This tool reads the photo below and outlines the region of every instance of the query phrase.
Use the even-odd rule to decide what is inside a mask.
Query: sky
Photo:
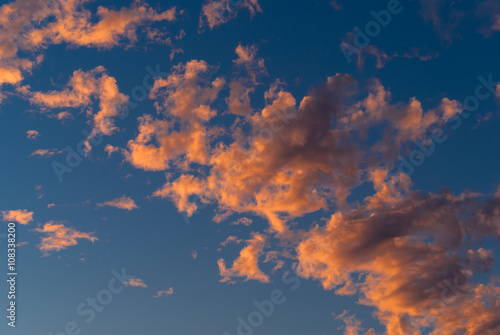
[[[500,268],[498,263],[500,227],[499,81],[500,4],[495,0],[458,1],[442,0],[333,1],[235,0],[152,1],[18,0],[0,2],[0,243],[3,278],[8,278],[8,223],[16,223],[16,323],[9,325],[10,284],[1,280],[2,334],[41,335],[323,335],[327,334],[364,335],[500,335]]]

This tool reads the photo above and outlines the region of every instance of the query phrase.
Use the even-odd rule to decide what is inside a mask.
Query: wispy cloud
[[[259,0],[209,0],[203,6],[199,21],[199,27],[201,32],[204,25],[208,25],[212,29],[233,19],[237,16],[238,11],[245,8],[250,11],[251,16],[254,16],[258,12],[263,12],[259,4]]]
[[[122,197],[102,203],[96,204],[100,207],[106,207],[104,206],[127,210],[130,211],[139,208],[133,199],[124,195]]]
[[[30,156],[32,157],[36,156],[40,156],[41,158],[45,158],[52,157],[52,156],[60,154],[64,152],[63,150],[53,149],[38,149],[33,152],[32,152]]]
[[[35,231],[44,235],[41,239],[41,243],[38,247],[46,257],[53,251],[57,252],[78,244],[78,240],[87,240],[93,243],[99,239],[92,233],[88,233],[80,232],[73,228],[64,226],[63,224],[52,221],[47,223],[41,228],[36,228]]]
[[[155,296],[154,298],[158,298],[171,295],[174,294],[174,290],[173,287],[170,287],[168,290],[158,291]]]
[[[29,139],[35,139],[40,136],[40,133],[38,131],[34,130],[30,130],[26,132],[28,140]]]

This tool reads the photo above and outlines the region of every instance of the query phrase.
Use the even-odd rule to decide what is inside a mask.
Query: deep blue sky
[[[443,39],[423,17],[421,1],[401,1],[405,9],[370,43],[389,55],[410,53],[414,49],[418,55],[436,54],[431,60],[400,57],[388,60],[383,68],[375,68],[375,57],[368,55],[363,68],[347,62],[339,47],[356,26],[362,26],[372,19],[369,11],[387,8],[387,1],[339,1],[343,8],[337,11],[328,1],[258,1],[263,11],[250,15],[249,9],[241,8],[236,17],[211,29],[206,25],[200,30],[199,21],[204,1],[175,2],[169,1],[148,3],[159,13],[175,6],[184,13],[174,22],[146,22],[137,27],[138,40],[108,47],[79,46],[66,42],[53,44],[44,49],[26,51],[28,55],[43,54],[43,61],[25,73],[21,83],[1,85],[1,92],[8,95],[0,104],[0,211],[24,209],[35,214],[29,225],[18,225],[17,241],[30,243],[18,248],[18,327],[13,331],[2,322],[0,329],[8,334],[59,334],[68,321],[76,321],[84,334],[101,335],[201,335],[236,334],[237,317],[246,318],[255,308],[252,301],[268,299],[274,289],[281,289],[288,299],[254,334],[293,335],[340,334],[343,323],[333,317],[347,310],[354,312],[365,329],[386,330],[372,314],[377,308],[358,304],[356,296],[339,296],[332,290],[324,290],[318,280],[300,279],[300,288],[294,292],[280,279],[283,273],[292,269],[295,260],[285,258],[285,266],[272,274],[273,263],[260,263],[261,268],[273,281],[265,284],[239,277],[234,285],[222,284],[217,261],[223,257],[230,266],[246,242],[218,250],[229,235],[248,241],[254,232],[265,232],[269,226],[266,218],[251,212],[244,216],[254,220],[250,227],[228,225],[243,215],[236,214],[220,223],[212,221],[217,204],[204,207],[187,222],[171,200],[151,197],[165,182],[165,173],[178,171],[144,171],[133,166],[120,154],[107,155],[105,145],[123,148],[138,134],[138,117],[145,113],[158,117],[153,98],[140,102],[127,119],[115,121],[120,131],[104,139],[81,164],[59,182],[51,165],[55,161],[64,162],[66,152],[49,157],[29,156],[36,150],[73,148],[86,137],[80,132],[93,129],[86,114],[90,106],[53,109],[72,113],[74,118],[61,122],[38,111],[42,109],[20,93],[18,87],[29,85],[32,92],[62,91],[75,70],[89,71],[99,66],[105,67],[108,75],[115,78],[120,92],[129,96],[134,87],[141,84],[149,65],[169,73],[174,65],[196,59],[217,67],[216,76],[224,76],[228,82],[237,75],[233,62],[237,45],[255,45],[267,71],[252,94],[251,105],[256,112],[265,107],[264,94],[278,78],[298,102],[336,73],[350,74],[358,80],[361,92],[374,77],[392,93],[392,103],[407,103],[415,96],[426,111],[436,107],[444,97],[460,101],[474,93],[480,76],[500,77],[498,57],[499,33],[485,38],[477,29],[491,23],[474,15],[477,2],[462,5],[468,16],[458,25],[451,40]],[[443,124],[448,138],[412,175],[413,189],[436,193],[445,187],[458,194],[469,191],[491,195],[497,190],[499,167],[498,101],[493,97],[481,102],[479,109],[456,131]],[[108,286],[112,270],[123,269],[144,281],[148,287],[126,287],[88,326],[76,312],[76,306]],[[43,234],[36,231],[52,220],[81,232],[94,233],[99,241],[78,240],[78,244],[44,256],[39,247]],[[337,210],[331,208],[297,218],[300,228],[307,230],[316,222],[321,225]],[[235,117],[224,115],[229,90],[225,87],[212,105],[221,115],[221,124],[229,129]],[[166,29],[173,45],[163,45],[146,41],[144,27]],[[131,211],[97,205],[124,196],[133,198],[139,209]],[[117,9],[130,6],[130,1],[100,1],[83,5],[95,14],[98,6]],[[353,191],[352,202],[360,201],[373,190],[367,185]],[[175,293],[155,300],[155,293],[171,288]],[[41,135],[34,140],[26,138],[27,130],[37,130]],[[416,148],[410,141],[400,152],[407,154]],[[270,233],[270,248],[282,243]],[[172,48],[181,48],[183,52],[170,59]],[[491,241],[486,244],[497,254],[500,249]],[[187,34],[182,40],[174,39],[181,29]],[[94,112],[100,108],[97,101],[91,101]],[[439,15],[447,15],[448,6],[444,6]],[[6,292],[6,283],[2,281],[0,291]],[[490,274],[500,274],[497,265]],[[5,241],[1,240],[1,250],[5,251]],[[6,301],[2,292],[2,307]]]

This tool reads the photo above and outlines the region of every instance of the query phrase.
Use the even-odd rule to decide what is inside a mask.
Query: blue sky
[[[0,6],[0,154],[0,217],[5,223],[0,234],[7,233],[7,222],[17,222],[17,330],[2,322],[2,333],[122,335],[303,334],[499,334],[500,289],[494,278],[500,274],[497,261],[500,214],[498,110],[500,99],[498,54],[500,6],[494,1],[295,1],[231,0],[174,2],[56,0],[49,2],[18,0]],[[389,8],[398,9],[364,47],[356,43],[356,32],[376,21],[372,12],[389,14]],[[254,302],[271,301],[273,311],[267,317]],[[87,315],[89,298],[102,303]],[[401,168],[401,159],[412,164],[413,173]],[[281,293],[283,303],[273,303],[272,294]],[[347,62],[344,47],[356,49]],[[423,156],[419,140],[432,152]],[[114,271],[135,277],[117,279]],[[447,290],[457,279],[462,288]],[[121,288],[110,294],[110,281]],[[6,256],[6,239],[0,239]],[[9,304],[2,292],[2,306]],[[3,280],[0,291],[9,290]]]

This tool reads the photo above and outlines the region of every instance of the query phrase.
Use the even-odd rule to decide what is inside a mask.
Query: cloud
[[[235,18],[238,12],[244,8],[248,9],[251,16],[254,16],[256,12],[263,12],[259,4],[259,0],[210,0],[203,5],[199,23],[200,30],[204,25],[208,25],[212,29],[217,26],[225,23]]]
[[[73,118],[72,114],[66,111],[62,111],[64,112],[61,112],[53,114],[48,114],[49,119],[50,118],[54,118],[60,121],[65,121],[63,120],[71,119]]]
[[[487,21],[488,23],[483,25],[479,30],[485,37],[489,37],[500,30],[500,5],[497,1],[493,0],[485,0],[480,3],[477,7],[475,14],[480,19],[484,22]]]
[[[122,44],[130,45],[136,42],[138,27],[161,21],[175,21],[179,13],[175,7],[163,12],[158,12],[142,1],[134,1],[130,7],[123,7],[119,10],[113,10],[99,5],[95,13],[84,7],[91,1],[85,0],[66,0],[41,2],[36,0],[18,0],[0,6],[0,33],[0,85],[7,84],[17,84],[23,80],[25,73],[30,73],[34,66],[40,63],[43,57],[40,52],[50,46],[64,43],[74,47],[88,47],[109,48]]]
[[[65,43],[75,46],[82,46],[108,48],[117,45],[124,40],[131,42],[137,41],[136,31],[139,26],[158,21],[175,21],[177,14],[176,8],[174,7],[164,12],[158,12],[142,1],[134,1],[130,7],[123,7],[117,11],[101,6],[97,7],[97,12],[93,13],[84,7],[90,1],[84,0],[62,0],[58,3],[52,2],[41,4],[35,1],[22,1],[18,0],[2,6],[0,10],[5,13],[16,13],[16,15],[5,15],[1,21],[4,30],[9,36],[21,35],[25,37],[17,41],[17,46],[22,49],[31,49],[45,45]],[[46,24],[32,25],[33,21],[46,22]]]
[[[417,49],[414,48],[407,52],[395,52],[391,54],[388,54],[374,45],[369,45],[365,47],[358,50],[360,51],[355,53],[357,57],[357,66],[359,70],[363,70],[365,66],[366,60],[370,57],[375,58],[375,67],[380,70],[386,66],[387,62],[400,58],[411,59],[415,59],[419,61],[429,61],[435,59],[440,55],[436,52],[428,53],[423,53]],[[354,44],[355,33],[349,33],[344,40],[342,44],[344,48],[350,48],[350,46]]]
[[[88,233],[80,232],[73,228],[67,227],[62,224],[51,221],[47,223],[41,228],[36,228],[35,231],[45,235],[46,236],[41,237],[41,242],[39,246],[39,249],[45,256],[50,255],[50,252],[63,250],[69,247],[77,245],[80,239],[91,241],[92,243],[98,240],[93,233]]]
[[[128,97],[120,93],[115,78],[109,76],[104,67],[100,66],[92,70],[85,72],[81,70],[74,71],[72,76],[64,89],[60,91],[38,92],[33,92],[29,85],[19,88],[18,91],[24,96],[28,98],[31,104],[41,107],[43,111],[64,108],[87,108],[87,113],[91,118],[92,131],[87,138],[90,139],[102,135],[109,136],[118,131],[118,127],[115,125],[116,119],[124,114],[128,101]],[[60,120],[63,120],[69,117],[67,112],[60,112],[52,116]],[[99,101],[99,111],[92,113],[92,104],[95,99]],[[86,146],[86,150],[90,150],[90,143],[87,139]]]
[[[344,329],[344,335],[358,335],[359,333],[360,332],[364,330],[361,326],[361,321],[357,320],[355,316],[356,315],[349,315],[348,311],[344,310],[343,313],[337,316],[334,315],[336,320],[339,320],[343,322],[345,326],[343,327]],[[370,333],[364,333],[367,335]]]
[[[468,12],[454,8],[457,4],[456,2],[449,0],[420,0],[422,7],[420,14],[423,17],[424,21],[432,23],[434,30],[439,38],[449,43],[451,43],[453,39],[461,37],[457,31],[457,29],[462,21],[467,15]]]
[[[476,316],[482,332],[495,334],[498,308],[495,298],[488,304],[482,303],[487,296],[496,297],[498,289],[495,282],[482,285],[473,282],[472,273],[491,269],[492,253],[486,249],[465,247],[467,241],[499,234],[500,199],[496,198],[482,202],[472,193],[456,195],[449,193],[427,194],[413,190],[410,176],[394,172],[397,157],[415,141],[429,135],[434,128],[441,127],[464,111],[459,101],[444,97],[431,108],[425,109],[418,97],[409,97],[406,102],[392,101],[391,93],[378,79],[371,80],[362,88],[352,76],[339,74],[329,77],[325,83],[313,88],[299,101],[277,80],[264,94],[265,105],[262,109],[243,113],[229,109],[235,120],[227,132],[216,121],[211,105],[218,94],[208,80],[199,78],[209,67],[204,61],[194,61],[176,69],[167,79],[158,79],[156,87],[166,88],[164,96],[153,87],[151,95],[164,118],[156,119],[149,116],[140,118],[139,135],[129,143],[127,157],[134,167],[160,172],[173,166],[180,167],[181,175],[166,173],[167,182],[152,195],[172,200],[179,210],[191,217],[203,203],[217,206],[216,220],[223,220],[233,213],[258,215],[268,220],[269,228],[265,233],[254,233],[230,267],[222,257],[218,262],[221,281],[233,283],[236,277],[268,283],[271,279],[259,266],[259,259],[265,255],[263,262],[275,262],[277,270],[285,264],[282,258],[296,259],[300,276],[320,281],[325,288],[342,295],[359,295],[359,303],[376,308],[377,316],[390,335],[408,334],[429,326],[439,334],[452,335],[467,329],[473,334],[473,322],[465,313]],[[183,121],[188,124],[203,124],[203,134],[215,133],[224,134],[224,141],[216,136],[204,136],[203,154],[195,155],[179,140],[181,153],[172,154],[168,139],[172,133],[184,131]],[[326,225],[296,231],[295,219],[321,210],[333,213]],[[455,281],[466,286],[445,310],[434,307],[441,304],[442,286]],[[258,69],[254,50],[250,47],[240,47],[235,63],[246,71],[245,76],[253,81],[245,65],[252,64],[250,69]],[[349,203],[348,198],[352,189],[370,184],[374,191],[361,202]],[[294,247],[296,254],[279,250],[263,251],[271,247],[270,234],[286,245]],[[353,332],[359,325],[344,315]],[[222,244],[239,241],[236,237],[231,237]],[[180,122],[176,128],[171,125],[172,120]],[[199,104],[207,105],[200,114]],[[464,307],[467,300],[473,303]]]
[[[26,132],[28,140],[29,139],[35,139],[40,136],[40,133],[38,131],[34,130],[30,130]]]
[[[457,101],[444,98],[437,107],[426,111],[419,100],[413,96],[407,103],[391,101],[391,92],[377,80],[369,81],[365,94],[361,95],[356,80],[348,75],[338,74],[328,78],[327,82],[313,89],[298,103],[281,82],[275,82],[265,94],[265,107],[257,112],[239,116],[230,128],[231,141],[217,142],[217,137],[203,136],[202,151],[187,150],[197,141],[191,139],[189,146],[184,144],[187,135],[175,142],[171,140],[169,120],[154,120],[148,116],[140,117],[139,136],[129,142],[127,158],[135,167],[155,171],[167,169],[174,158],[175,166],[187,171],[173,181],[169,176],[164,186],[155,192],[154,196],[171,199],[180,211],[192,215],[199,206],[191,201],[196,195],[202,203],[218,203],[217,220],[234,213],[253,213],[269,220],[272,231],[285,235],[289,232],[288,222],[297,217],[333,206],[344,206],[352,188],[367,181],[376,167],[392,168],[401,150],[414,141],[428,135],[433,128],[441,126],[464,109]],[[191,126],[199,120],[196,105],[187,110],[175,100],[170,103],[169,113],[192,121]],[[188,168],[194,163],[204,165],[209,171],[206,176],[189,173]],[[204,124],[202,134],[224,133],[217,124],[209,128]],[[254,59],[252,50],[240,51],[239,61]],[[190,96],[204,93],[208,88],[190,85]],[[380,129],[375,133],[380,135],[372,143],[365,140],[370,129]],[[199,67],[205,68],[205,63],[195,62],[192,76],[196,79]],[[175,77],[176,86],[186,80],[186,75]],[[160,147],[148,143],[153,141],[153,134]],[[178,154],[172,154],[173,146],[176,142]],[[190,105],[197,98],[186,100]]]
[[[158,291],[155,296],[154,298],[159,298],[165,296],[171,295],[174,294],[173,286],[172,288],[171,286],[168,290]]]
[[[138,278],[133,278],[135,279],[131,279],[123,283],[125,286],[132,287],[139,287],[146,288],[148,287],[144,282],[143,280]]]
[[[96,204],[100,207],[109,206],[107,207],[112,207],[120,209],[122,209],[130,211],[139,208],[133,199],[124,195],[122,197],[102,203]]]
[[[32,152],[30,156],[32,157],[37,156],[39,156],[43,158],[47,158],[55,155],[60,154],[64,152],[63,150],[51,149],[38,149],[33,152]]]
[[[43,58],[41,55],[32,60],[24,59],[20,59],[15,56],[11,56],[11,51],[9,45],[10,41],[5,41],[0,38],[0,86],[7,84],[15,85],[21,82],[24,78],[24,73],[31,73],[32,69],[39,64],[40,64]],[[6,50],[1,50],[5,48]]]
[[[157,110],[164,115],[164,119],[154,119],[149,115],[139,116],[139,134],[136,138],[128,142],[128,148],[125,152],[126,159],[135,167],[151,171],[160,171],[168,169],[172,162],[178,163],[181,156],[184,161],[180,167],[187,167],[190,163],[206,164],[209,158],[208,151],[208,142],[212,136],[207,129],[208,122],[217,114],[210,106],[217,97],[225,82],[222,77],[209,81],[209,75],[214,69],[205,62],[195,60],[173,67],[172,72],[167,78],[157,78],[151,91],[150,97],[158,100],[155,104]]]
[[[257,280],[263,283],[270,283],[270,278],[259,269],[258,262],[259,257],[263,254],[263,250],[266,242],[266,236],[259,234],[254,234],[252,238],[247,241],[247,246],[241,250],[239,257],[233,262],[232,268],[227,268],[224,260],[219,258],[218,264],[221,277],[223,277],[220,282],[230,282],[232,277],[245,277],[245,281],[250,280]]]
[[[239,219],[231,223],[231,225],[239,225],[250,226],[253,222],[254,221],[248,218],[244,217],[243,218],[239,218]]]
[[[14,210],[2,211],[2,217],[3,221],[6,221],[18,223],[22,225],[26,225],[33,221],[33,217],[34,213],[24,209],[23,210],[19,209],[20,210]]]
[[[259,77],[267,75],[267,71],[265,67],[264,60],[256,57],[257,51],[257,47],[253,45],[251,46],[244,46],[240,44],[235,51],[238,57],[234,62],[235,66],[238,71],[245,71],[246,75],[233,80],[229,85],[230,93],[229,97],[226,100],[230,113],[237,115],[247,115],[254,111],[250,105],[250,95],[254,92],[258,82]]]
[[[106,145],[104,150],[108,153],[108,157],[110,157],[113,153],[122,151],[120,149],[120,148],[112,146],[113,145],[108,144]]]
[[[346,294],[360,293],[359,303],[377,308],[377,317],[387,329],[388,335],[411,334],[429,326],[437,334],[450,335],[459,333],[476,334],[493,334],[500,329],[496,316],[500,310],[500,289],[494,281],[486,285],[473,283],[473,274],[477,271],[488,271],[493,264],[491,252],[483,249],[467,251],[465,260],[461,255],[471,237],[475,240],[487,235],[499,236],[500,202],[498,198],[492,199],[481,205],[471,195],[463,194],[458,196],[448,193],[426,195],[419,192],[410,191],[406,182],[398,186],[394,179],[382,175],[374,177],[376,194],[365,199],[364,204],[344,213],[334,213],[326,226],[312,228],[303,238],[297,248],[299,275],[319,280],[325,289],[335,289],[355,282],[355,290],[349,290]],[[470,213],[470,217],[462,216],[466,212]]]
[[[230,244],[239,244],[244,241],[241,239],[239,239],[235,236],[229,236],[225,241],[221,242],[221,246],[225,247]]]

